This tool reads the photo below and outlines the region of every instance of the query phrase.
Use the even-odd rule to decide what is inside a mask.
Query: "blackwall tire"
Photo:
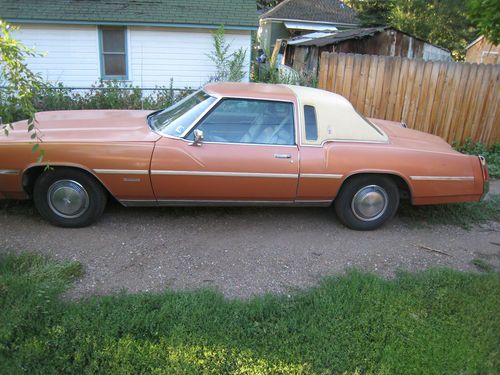
[[[71,227],[75,228],[87,226],[97,221],[101,216],[106,205],[107,199],[106,192],[102,186],[94,177],[83,171],[69,168],[57,168],[55,169],[46,171],[41,174],[35,183],[33,194],[34,204],[41,216],[53,224],[62,227]]]
[[[377,175],[360,175],[351,178],[345,182],[335,200],[334,204],[336,213],[341,222],[348,227],[355,230],[373,230],[382,226],[394,216],[399,206],[399,191],[397,186],[393,180],[389,177]]]

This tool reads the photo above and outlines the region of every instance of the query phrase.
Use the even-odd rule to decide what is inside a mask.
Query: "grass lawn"
[[[473,202],[439,205],[417,206],[413,206],[403,201],[398,212],[398,216],[405,222],[412,225],[439,224],[448,224],[461,226],[468,229],[471,225],[489,221],[500,221],[500,195],[492,195],[489,199],[479,202]]]
[[[173,292],[95,297],[77,302],[62,301],[60,295],[81,272],[77,263],[59,263],[31,254],[20,255],[0,254],[0,374],[102,373],[107,374],[173,374],[177,373],[236,374],[493,374],[500,367],[499,338],[500,275],[496,273],[473,274],[441,269],[412,274],[404,273],[389,281],[369,274],[352,271],[345,276],[326,279],[318,287],[286,296],[266,296],[243,301],[224,299],[221,295],[211,291]]]

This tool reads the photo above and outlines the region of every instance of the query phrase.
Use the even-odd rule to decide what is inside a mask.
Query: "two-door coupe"
[[[125,206],[250,205],[334,205],[339,219],[350,228],[362,230],[375,229],[394,216],[401,199],[408,199],[415,205],[471,201],[479,201],[487,188],[488,172],[483,157],[465,155],[455,151],[441,138],[405,128],[404,124],[362,117],[345,98],[330,92],[297,86],[244,83],[217,83],[208,85],[172,106],[156,112],[127,110],[94,110],[42,112],[36,115],[46,157],[40,165],[35,161],[26,121],[17,122],[9,136],[0,135],[0,198],[21,199],[32,197],[40,214],[54,224],[69,227],[87,226],[101,217],[109,195]]]

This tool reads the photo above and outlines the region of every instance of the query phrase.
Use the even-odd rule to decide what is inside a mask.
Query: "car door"
[[[151,166],[151,178],[154,191],[160,204],[209,203],[267,203],[286,203],[293,202],[296,196],[299,170],[298,151],[295,140],[295,120],[293,103],[289,102],[241,99],[221,99],[183,138],[165,137],[157,142],[153,155]],[[194,142],[195,130],[203,132],[204,139],[200,142]]]

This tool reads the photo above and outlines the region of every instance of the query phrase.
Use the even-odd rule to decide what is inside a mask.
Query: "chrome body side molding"
[[[7,169],[0,169],[0,175],[19,175],[20,171],[21,170]]]
[[[320,173],[316,174],[312,173],[301,173],[300,176],[302,178],[319,178],[338,179],[342,179],[343,175],[341,174],[324,174]]]
[[[474,181],[474,177],[472,176],[410,176],[410,179],[416,181]]]
[[[298,174],[274,173],[264,173],[242,172],[223,172],[201,171],[192,171],[170,170],[151,170],[151,175],[167,175],[190,176],[206,176],[229,177],[244,177],[267,178],[298,178]]]
[[[149,174],[149,170],[133,170],[113,169],[94,169],[94,172],[98,174],[118,174],[139,175],[145,175]]]

